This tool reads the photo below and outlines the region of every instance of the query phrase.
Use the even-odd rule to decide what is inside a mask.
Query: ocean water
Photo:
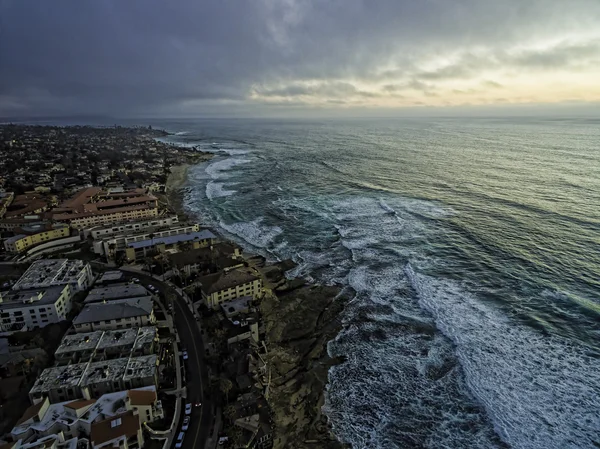
[[[472,119],[372,120],[314,122],[249,120],[164,122],[158,124],[178,133],[167,140],[216,153],[213,161],[191,168],[185,190],[185,206],[201,219],[250,250],[272,259],[293,258],[299,265],[289,274],[328,284],[339,284],[356,295],[343,314],[344,329],[328,348],[332,355],[344,355],[347,361],[331,369],[325,409],[339,438],[357,448],[598,448],[600,439],[600,120]]]

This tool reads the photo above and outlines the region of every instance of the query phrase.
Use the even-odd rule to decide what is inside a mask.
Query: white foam
[[[405,272],[418,294],[420,304],[434,316],[437,327],[454,342],[470,390],[485,407],[497,430],[506,442],[513,447],[523,449],[596,447],[600,426],[600,358],[589,354],[589,349],[561,337],[544,335],[508,317],[462,289],[460,285],[450,281],[437,279],[417,273],[408,265]]]
[[[252,162],[250,160],[241,158],[229,158],[227,159],[220,160],[213,162],[207,166],[205,170],[208,175],[213,179],[225,179],[230,176],[226,172],[232,169],[237,166]]]
[[[242,239],[253,247],[262,248],[269,248],[275,238],[283,232],[281,228],[277,226],[268,226],[263,224],[264,218],[260,217],[253,221],[249,222],[240,222],[229,224],[227,224],[221,221],[219,226]]]
[[[234,190],[226,190],[224,187],[225,184],[219,182],[211,181],[206,184],[206,197],[211,200],[216,198],[227,197],[232,195],[237,192]],[[227,185],[234,185],[237,183],[230,183]]]

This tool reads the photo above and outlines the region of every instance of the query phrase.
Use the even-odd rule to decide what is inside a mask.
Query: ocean
[[[231,120],[166,121],[157,124],[177,133],[166,140],[216,153],[210,162],[190,168],[185,186],[185,208],[249,250],[273,260],[291,258],[299,264],[290,274],[321,283],[340,285],[356,294],[343,313],[344,329],[328,348],[331,355],[345,357],[345,362],[331,369],[325,408],[337,437],[357,448],[598,448],[600,439],[600,120],[450,118],[446,119],[391,119],[304,121]]]

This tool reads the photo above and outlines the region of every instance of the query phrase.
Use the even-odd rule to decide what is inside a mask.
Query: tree
[[[234,405],[229,405],[224,409],[223,413],[225,417],[230,421],[228,422],[233,422],[234,419],[237,414],[237,410]]]
[[[223,378],[220,381],[220,385],[219,385],[221,392],[223,392],[226,396],[226,401],[228,404],[228,395],[232,388],[233,388],[233,384],[229,379]]]

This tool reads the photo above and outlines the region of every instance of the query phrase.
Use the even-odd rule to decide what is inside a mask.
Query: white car
[[[191,403],[187,403],[185,406],[185,415],[191,415],[192,411],[192,405]]]
[[[186,431],[189,429],[190,417],[191,416],[185,416],[183,422],[181,429],[184,431]]]
[[[177,437],[176,442],[175,448],[178,449],[179,449],[182,447],[184,438],[185,436],[185,431],[184,433],[183,431],[179,433]]]
[[[140,281],[140,279],[136,278],[132,278],[132,282],[138,284]]]
[[[188,360],[189,356],[188,357],[188,353],[185,349],[182,354],[183,354],[183,358],[184,360]]]
[[[147,288],[151,291],[153,292],[157,290],[156,289],[153,285],[148,285]]]

